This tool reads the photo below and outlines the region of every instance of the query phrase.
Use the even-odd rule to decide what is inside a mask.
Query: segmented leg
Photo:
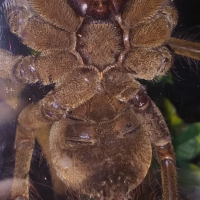
[[[13,68],[14,75],[15,77],[19,82],[32,83],[39,81],[45,85],[55,83],[61,84],[62,82],[73,70],[74,69],[82,66],[78,59],[74,54],[65,52],[59,52],[61,51],[58,52],[53,54],[49,54],[42,56],[43,55],[36,57],[31,56],[25,57],[18,61],[16,64]]]
[[[135,97],[135,98],[130,101],[131,105],[132,104],[137,115],[144,127],[144,128],[148,133],[150,137],[151,141],[155,148],[157,154],[158,160],[161,166],[161,172],[163,196],[163,200],[178,200],[177,184],[177,180],[175,163],[175,159],[173,147],[171,143],[171,139],[170,134],[164,119],[163,119],[162,115],[158,109],[155,105],[146,94],[142,88]]]
[[[82,22],[81,18],[77,16],[77,15],[67,1],[59,0],[29,0],[30,5],[31,5],[38,14],[43,18],[52,24],[53,24],[56,26],[69,32],[76,32],[76,31],[80,25],[81,21]]]
[[[102,81],[104,89],[111,95],[115,96],[117,99],[126,103],[128,102],[128,100],[132,99],[139,90],[140,88],[140,83],[134,79],[132,74],[125,73],[120,71],[120,70],[113,68],[105,72],[104,73],[104,78]]]
[[[75,48],[75,31],[79,26],[81,22],[80,18],[76,16],[74,12],[67,2],[59,0],[61,2],[51,0],[49,1],[30,1],[12,0],[7,3],[5,2],[4,6],[5,11],[5,15],[11,31],[19,37],[22,38],[22,42],[37,51],[44,52],[48,52],[54,50],[71,50]],[[41,17],[36,13],[37,11],[41,16]],[[31,5],[34,6],[34,11]],[[46,19],[47,21],[43,20]]]
[[[14,56],[8,51],[1,49],[0,50],[0,86],[1,84],[0,91],[0,99],[5,101],[8,104],[15,109],[16,109],[20,108],[18,107],[20,103],[18,98],[17,98],[25,84],[17,83],[13,80],[13,74],[12,69],[16,62],[22,58],[22,56]]]
[[[0,49],[0,61],[1,59],[0,68],[0,77],[9,79],[14,80],[21,83],[34,83],[38,81],[42,82],[45,85],[55,83],[61,83],[72,71],[74,69],[82,66],[82,62],[74,54],[63,51],[58,51],[57,53],[51,54],[42,55],[37,57],[33,56],[29,56],[25,57],[21,56],[14,56],[9,52],[3,49]]]
[[[116,96],[120,100],[125,102],[129,102],[134,105],[135,112],[136,112],[139,119],[144,128],[148,133],[150,137],[151,141],[154,145],[158,155],[158,159],[160,163],[161,167],[161,172],[163,188],[163,200],[178,200],[177,190],[176,173],[175,163],[175,159],[172,145],[171,144],[171,139],[169,131],[160,111],[158,109],[145,93],[142,88],[139,92],[139,87],[140,87],[139,83],[132,79],[130,75],[124,74],[113,69],[104,75],[105,79],[104,84],[106,90],[111,94]],[[134,97],[131,101],[131,92]]]
[[[182,56],[186,56],[190,58],[197,59],[195,60],[200,60],[200,44],[198,43],[188,41],[184,40],[178,39],[171,37],[168,42],[167,42],[170,47],[174,53]]]
[[[166,8],[158,13],[151,19],[131,29],[130,30],[130,43],[132,48],[136,47],[145,48],[155,48],[160,46],[166,41],[170,38],[171,32],[176,24],[177,18],[176,10],[170,7],[166,7]],[[166,11],[166,13],[162,12]]]
[[[7,79],[13,80],[13,68],[18,61],[22,59],[23,56],[19,55],[17,56],[13,56],[10,52],[3,49],[0,49],[0,77],[4,78],[4,79],[8,78]]]
[[[151,80],[155,78],[156,76],[163,75],[169,70],[172,64],[172,56],[168,49],[165,47],[159,47],[161,48],[154,49],[138,48],[134,48],[134,50],[130,52],[129,53],[124,61],[123,65],[128,71],[129,72],[134,75],[135,78],[139,78],[147,80]]]
[[[80,68],[82,69],[77,69],[72,72],[65,80],[65,82],[52,91],[42,100],[43,108],[43,109],[49,117],[54,113],[60,113],[72,110],[76,108],[90,99],[97,92],[99,85],[100,80],[99,82],[98,72],[94,71],[95,70],[84,68]]]
[[[16,157],[14,179],[13,187],[12,192],[12,198],[15,198],[19,196],[28,199],[28,187],[29,189],[28,180],[28,174],[30,167],[30,163],[34,146],[34,130],[46,124],[52,123],[59,120],[63,115],[67,111],[71,109],[75,108],[89,99],[94,95],[97,89],[98,81],[98,76],[97,72],[89,69],[77,69],[65,80],[65,84],[61,84],[56,90],[51,92],[43,99],[36,104],[30,105],[25,108],[20,115],[18,119],[19,124],[17,128],[15,145],[16,147]],[[21,181],[22,179],[23,185],[19,184],[20,179]]]
[[[19,116],[18,120],[18,124],[16,132],[15,146],[16,152],[15,161],[15,165],[14,178],[12,188],[11,199],[15,199],[20,198],[25,199],[29,199],[29,173],[32,155],[34,147],[35,139],[35,130],[45,125],[50,124],[59,119],[63,116],[56,113],[51,112],[51,117],[47,117],[49,113],[47,113],[42,109],[43,107],[42,101],[38,102],[39,103],[29,105],[23,110]]]
[[[15,165],[14,177],[13,181],[11,199],[16,199],[14,198],[20,197],[25,199],[29,199],[29,178],[28,174],[29,172],[32,154],[34,147],[35,138],[32,130],[28,130],[20,125],[18,125],[16,133],[15,150],[16,148]]]
[[[8,79],[6,79],[0,78],[0,99],[4,101],[8,104],[14,109],[18,109],[18,105],[21,104],[18,97],[21,92],[22,88],[23,90],[23,85],[17,84],[15,84],[17,83]]]
[[[27,106],[24,110],[23,110],[18,119],[19,123],[17,127],[16,133],[15,146],[16,152],[14,177],[12,189],[11,199],[15,199],[19,197],[23,199],[29,199],[29,173],[32,154],[34,147],[35,140],[34,131],[35,129],[44,125],[52,122],[50,122],[42,116],[41,112],[41,108],[40,104],[35,104]]]
[[[122,18],[126,27],[131,28],[140,23],[144,22],[144,21],[149,19],[153,16],[154,16],[161,6],[163,2],[163,0],[147,0],[149,1],[143,0],[130,0],[124,11],[122,15]]]
[[[172,62],[172,56],[169,50],[164,46],[165,42],[169,40],[171,33],[177,22],[177,13],[173,5],[170,1],[156,0],[152,0],[148,1],[144,0],[138,0],[134,1],[130,0],[123,13],[121,17],[117,16],[116,18],[124,32],[125,44],[127,52],[124,58],[122,63],[123,67],[133,74],[135,78],[139,78],[147,80],[151,80],[160,75],[164,75],[168,71],[171,66]]]
[[[163,189],[163,200],[174,200],[178,199],[177,184],[177,176],[175,164],[175,157],[173,147],[171,143],[172,142],[170,142],[165,145],[160,146],[156,146],[156,151],[158,155],[159,160],[161,165],[161,173]]]

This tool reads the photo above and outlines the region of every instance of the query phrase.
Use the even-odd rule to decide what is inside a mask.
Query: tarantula
[[[198,44],[171,38],[171,33],[177,22],[177,13],[172,0],[76,0],[72,1],[62,0],[8,0],[4,3],[5,11],[5,16],[11,31],[19,37],[23,43],[39,53],[35,56],[27,56],[13,55],[7,51],[0,48],[0,76],[23,84],[40,82],[45,85],[55,84],[54,89],[47,94],[41,101],[27,106],[19,115],[15,143],[16,154],[14,178],[12,189],[11,199],[29,199],[29,172],[31,159],[35,141],[34,131],[47,124],[52,124],[49,139],[49,145],[52,163],[60,179],[66,184],[66,188],[73,190],[79,195],[84,194],[96,199],[129,199],[131,191],[137,187],[144,179],[150,167],[152,156],[152,146],[154,147],[161,170],[163,200],[174,200],[178,199],[176,176],[175,158],[169,130],[159,110],[147,95],[144,88],[136,79],[153,80],[156,76],[163,75],[172,67],[172,53],[189,56],[198,59]]]

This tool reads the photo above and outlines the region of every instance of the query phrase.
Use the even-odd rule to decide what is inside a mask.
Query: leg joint
[[[175,159],[173,147],[171,144],[172,143],[168,143],[165,145],[161,146],[157,146],[155,147],[157,152],[157,154],[159,158],[160,162],[164,161],[166,162],[170,160],[174,162],[175,164]]]

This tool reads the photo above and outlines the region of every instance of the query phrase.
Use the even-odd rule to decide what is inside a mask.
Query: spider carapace
[[[163,200],[178,200],[176,177],[175,159],[169,131],[161,113],[147,95],[144,88],[136,79],[152,80],[157,76],[165,74],[172,64],[172,53],[198,58],[198,52],[194,49],[200,49],[198,45],[170,37],[177,22],[177,13],[172,0],[76,0],[72,1],[62,0],[8,0],[4,2],[5,17],[12,33],[16,34],[24,44],[38,52],[35,56],[29,56],[13,55],[7,51],[0,48],[0,76],[23,84],[40,82],[44,85],[55,84],[54,89],[47,94],[43,99],[24,108],[18,118],[15,143],[16,154],[14,178],[11,195],[11,199],[29,199],[29,181],[28,174],[35,140],[34,131],[47,124],[52,124],[49,136],[49,147],[53,166],[60,179],[66,184],[66,188],[76,192],[78,199],[82,194],[94,199],[133,199],[129,193],[139,186],[147,174],[151,164],[152,154],[152,145],[156,153],[156,157],[161,167]],[[191,46],[188,54],[185,46]]]

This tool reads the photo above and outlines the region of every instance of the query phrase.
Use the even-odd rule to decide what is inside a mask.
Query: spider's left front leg
[[[178,200],[177,183],[177,179],[175,161],[175,157],[173,147],[171,141],[171,137],[168,129],[164,119],[161,113],[142,88],[130,102],[132,104],[135,111],[139,119],[143,125],[145,131],[149,134],[152,144],[154,145],[158,160],[160,164],[161,168],[162,187],[163,193],[163,200]]]

